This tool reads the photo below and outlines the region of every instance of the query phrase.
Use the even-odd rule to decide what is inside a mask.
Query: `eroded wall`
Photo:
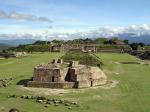
[[[28,87],[32,87],[45,88],[65,88],[63,89],[68,88],[74,88],[75,82],[41,82],[33,81],[29,81],[28,83]]]

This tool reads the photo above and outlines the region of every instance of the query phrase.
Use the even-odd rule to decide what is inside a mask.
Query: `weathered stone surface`
[[[101,69],[97,67],[93,67],[79,64],[79,62],[77,61],[73,61],[69,64],[67,63],[63,63],[63,60],[58,59],[54,59],[52,62],[44,65],[37,65],[39,66],[35,67],[33,77],[33,81],[29,81],[28,84],[29,87],[35,87],[52,88],[78,88],[91,87],[93,86],[105,84],[106,82],[107,77],[106,76]]]

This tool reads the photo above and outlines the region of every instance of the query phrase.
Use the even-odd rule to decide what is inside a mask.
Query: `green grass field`
[[[41,104],[37,103],[32,100],[26,100],[18,98],[15,99],[6,97],[10,94],[14,94],[18,95],[27,94],[32,95],[37,93],[30,92],[22,89],[20,89],[20,85],[16,85],[19,81],[25,79],[29,79],[32,77],[33,69],[37,64],[42,63],[47,63],[54,58],[62,56],[64,54],[56,53],[35,53],[23,58],[15,59],[0,59],[0,79],[13,77],[15,79],[11,83],[7,88],[0,88],[0,112],[7,112],[10,108],[14,107],[18,108],[22,112],[78,112],[150,112],[150,65],[148,66],[140,64],[120,64],[117,62],[126,61],[140,61],[134,57],[127,54],[122,54],[108,53],[96,54],[103,60],[104,66],[102,67],[108,78],[108,80],[114,80],[119,82],[116,87],[108,88],[104,88],[100,87],[96,88],[92,88],[75,90],[79,92],[73,92],[67,93],[61,96],[46,96],[48,97],[66,99],[72,99],[77,101],[80,105],[80,107],[74,107],[70,110],[64,106],[55,106],[51,105],[50,107],[46,108]],[[75,91],[73,88],[69,91]]]

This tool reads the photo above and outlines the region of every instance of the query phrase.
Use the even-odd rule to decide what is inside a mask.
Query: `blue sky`
[[[149,15],[150,7],[150,0],[0,0],[0,34],[19,33],[41,33],[45,32],[54,33],[64,33],[70,32],[83,31],[91,28],[95,28],[109,26],[121,26],[125,27],[127,26],[134,25],[149,24],[150,22],[150,13]],[[45,18],[41,20],[40,18]]]

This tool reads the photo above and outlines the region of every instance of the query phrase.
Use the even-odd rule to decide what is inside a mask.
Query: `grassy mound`
[[[68,52],[64,55],[61,57],[64,61],[68,62],[73,61],[79,61],[80,64],[82,64],[90,66],[99,66],[99,68],[102,64],[101,60],[99,59],[101,58],[95,57],[97,56],[91,53],[87,53],[86,51],[86,53],[79,51],[70,51]]]

